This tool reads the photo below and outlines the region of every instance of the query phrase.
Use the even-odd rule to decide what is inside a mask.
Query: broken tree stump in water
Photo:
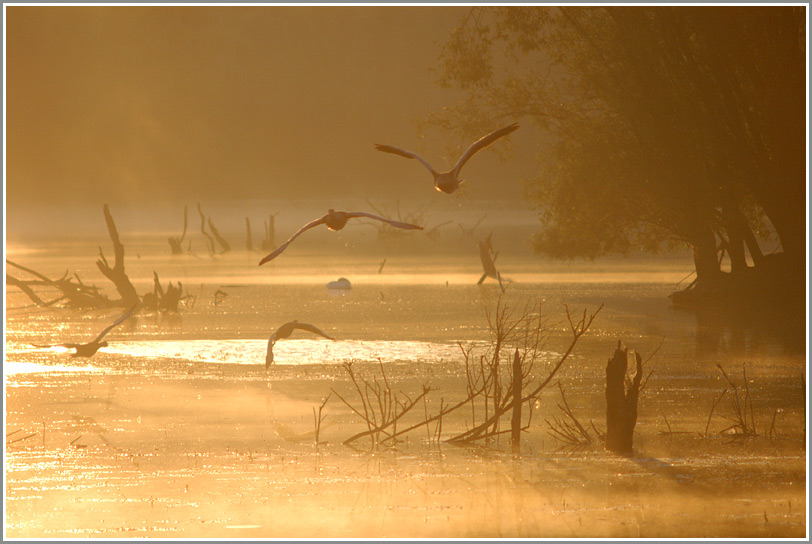
[[[633,435],[637,417],[637,406],[642,377],[642,359],[639,353],[635,353],[636,365],[636,372],[632,381],[626,378],[628,349],[623,349],[620,340],[613,356],[608,362],[606,369],[606,399],[607,405],[606,420],[607,424],[606,441],[606,448],[613,452],[630,456],[633,452]]]

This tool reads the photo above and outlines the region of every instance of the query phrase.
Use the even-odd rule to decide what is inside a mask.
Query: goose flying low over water
[[[442,173],[435,170],[430,163],[416,154],[403,149],[387,145],[379,144],[375,144],[375,148],[380,151],[395,154],[403,157],[416,159],[420,162],[430,171],[434,178],[435,188],[439,191],[449,194],[455,192],[464,180],[459,179],[459,173],[461,169],[465,164],[475,153],[491,144],[500,138],[505,136],[519,128],[518,122],[513,124],[497,130],[478,139],[463,153],[452,170]]]
[[[84,344],[68,343],[58,344],[58,346],[65,347],[76,351],[70,355],[73,357],[91,357],[102,347],[108,346],[107,341],[102,341],[103,337],[109,333],[114,328],[130,317],[133,313],[137,305],[135,305],[123,314],[107,327],[92,341]],[[53,347],[51,346],[39,346],[42,347]]]
[[[421,226],[392,220],[365,212],[353,212],[335,211],[331,209],[321,218],[312,221],[306,224],[290,237],[287,241],[261,260],[259,266],[273,259],[283,252],[287,247],[291,243],[300,235],[306,231],[319,225],[324,224],[331,230],[336,231],[343,229],[349,219],[354,218],[369,218],[388,223],[398,228],[405,229],[417,229],[422,230]]]
[[[293,320],[282,325],[270,336],[267,348],[265,369],[267,369],[273,363],[274,359],[273,348],[275,343],[279,340],[289,338],[296,329],[304,330],[312,333],[317,334],[330,340],[336,340],[313,325],[305,323],[301,323],[296,320]]]

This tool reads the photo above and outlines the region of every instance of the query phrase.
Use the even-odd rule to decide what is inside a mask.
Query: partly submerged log
[[[634,377],[630,382],[626,377],[628,353],[628,349],[623,349],[620,340],[613,356],[608,362],[606,369],[606,401],[607,405],[606,418],[607,425],[606,438],[606,448],[610,451],[624,455],[631,455],[633,451],[633,434],[636,423],[638,398],[641,387],[642,373],[642,359],[639,353],[635,353],[636,363],[636,372]]]
[[[100,294],[97,287],[85,285],[75,273],[75,281],[69,277],[67,271],[62,278],[56,280],[48,278],[41,273],[6,259],[7,264],[31,275],[37,278],[32,280],[22,280],[7,274],[6,279],[7,284],[20,288],[35,304],[45,307],[49,307],[64,301],[65,305],[74,308],[103,308],[118,305],[117,303]],[[43,300],[33,287],[43,287],[56,289],[62,295],[48,301]]]

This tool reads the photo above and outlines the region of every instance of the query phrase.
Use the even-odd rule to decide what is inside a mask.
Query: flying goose
[[[433,168],[429,162],[412,152],[388,145],[379,144],[375,144],[375,148],[380,151],[399,155],[403,157],[416,159],[420,162],[430,171],[434,178],[435,188],[439,191],[449,194],[455,192],[464,180],[459,179],[459,172],[466,162],[477,152],[493,143],[498,139],[511,133],[519,128],[518,122],[497,130],[478,139],[463,153],[452,170],[444,173],[439,173]]]
[[[283,244],[262,259],[259,263],[260,266],[265,263],[273,259],[283,252],[291,242],[304,232],[319,225],[324,224],[331,230],[336,231],[343,229],[349,219],[354,218],[369,218],[388,223],[398,228],[407,229],[418,229],[423,230],[421,226],[392,220],[365,212],[355,212],[335,211],[331,208],[325,215],[304,225]]]
[[[123,314],[107,327],[92,341],[84,344],[68,343],[58,344],[58,346],[74,349],[75,353],[71,354],[72,357],[91,357],[102,347],[108,346],[108,342],[101,339],[113,329],[132,315],[137,305],[135,305]],[[42,347],[53,347],[51,346],[39,346]]]
[[[289,338],[295,329],[301,329],[324,337],[331,340],[335,340],[335,338],[331,337],[313,325],[305,323],[301,323],[296,320],[293,320],[282,325],[270,336],[267,348],[265,369],[269,368],[274,360],[273,349],[274,345],[278,340]]]

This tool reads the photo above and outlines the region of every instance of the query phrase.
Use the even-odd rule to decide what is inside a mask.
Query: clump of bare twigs
[[[343,441],[345,445],[367,436],[371,439],[373,446],[377,446],[385,442],[393,440],[398,435],[397,426],[398,421],[405,415],[422,399],[429,393],[430,388],[424,385],[421,393],[413,399],[403,392],[394,392],[386,376],[383,362],[379,360],[379,366],[381,373],[381,382],[374,376],[371,381],[367,378],[356,375],[351,361],[343,365],[348,373],[357,393],[361,403],[360,407],[355,407],[337,392],[333,388],[332,392],[357,415],[363,419],[367,426],[367,430],[354,435]]]
[[[468,382],[468,403],[471,407],[471,428],[450,438],[449,442],[470,442],[495,438],[504,432],[501,428],[501,417],[515,408],[532,404],[553,379],[572,353],[581,336],[587,331],[603,306],[590,315],[585,309],[580,319],[574,318],[566,305],[565,309],[572,337],[566,351],[555,361],[549,362],[543,378],[535,378],[536,367],[546,356],[545,348],[548,340],[547,321],[541,311],[541,304],[533,311],[529,305],[518,315],[499,298],[494,312],[488,312],[488,320],[491,333],[491,348],[477,358],[473,355],[472,350],[463,348]],[[514,365],[506,364],[502,353],[505,349],[514,351]],[[516,446],[517,422],[515,417],[511,423],[511,431]],[[528,410],[527,421],[519,430],[526,430],[532,417],[532,410]]]
[[[326,442],[320,442],[320,437],[321,425],[326,416],[327,415],[323,415],[323,410],[329,400],[332,393],[330,393],[323,401],[321,405],[318,408],[318,413],[315,406],[313,407],[314,425],[315,443],[317,446]]]
[[[587,446],[597,442],[602,442],[605,438],[605,433],[597,428],[592,420],[590,420],[590,426],[592,431],[581,423],[575,415],[567,402],[563,387],[559,381],[558,385],[561,395],[561,399],[563,403],[557,405],[564,416],[560,417],[553,416],[549,419],[545,420],[549,428],[549,433],[557,440],[574,447]]]
[[[736,383],[725,371],[721,365],[717,364],[717,367],[730,387],[731,397],[732,416],[720,414],[722,418],[733,423],[718,433],[737,437],[752,437],[757,436],[752,399],[750,393],[745,364],[742,369],[743,388],[739,387]],[[708,436],[711,419],[717,407],[729,389],[724,388],[718,398],[714,400],[705,429],[705,437]]]
[[[421,394],[413,398],[401,392],[396,394],[387,379],[382,361],[380,361],[380,380],[376,377],[369,379],[357,376],[351,362],[344,365],[354,386],[360,406],[353,405],[333,389],[336,396],[367,424],[367,429],[348,438],[344,443],[349,444],[363,437],[370,437],[373,446],[395,443],[397,437],[424,426],[429,442],[468,443],[493,440],[509,432],[514,449],[518,449],[521,432],[527,430],[532,419],[532,406],[542,391],[548,386],[572,353],[579,340],[587,331],[603,305],[590,315],[585,310],[580,318],[574,318],[565,306],[572,338],[563,354],[553,361],[549,361],[541,377],[537,377],[537,368],[549,356],[545,349],[549,337],[547,323],[540,306],[526,305],[522,311],[516,311],[503,302],[500,296],[494,311],[486,311],[491,337],[490,345],[481,353],[474,353],[474,347],[460,344],[464,360],[466,380],[465,396],[454,403],[440,399],[439,410],[433,414],[429,412],[427,395],[432,390],[424,383]],[[466,429],[443,439],[443,417],[464,407],[470,407],[470,419]],[[402,419],[421,399],[425,402],[423,417],[410,425],[399,425]],[[509,428],[502,429],[502,418],[510,414]],[[524,416],[522,408],[526,406],[527,410]]]

